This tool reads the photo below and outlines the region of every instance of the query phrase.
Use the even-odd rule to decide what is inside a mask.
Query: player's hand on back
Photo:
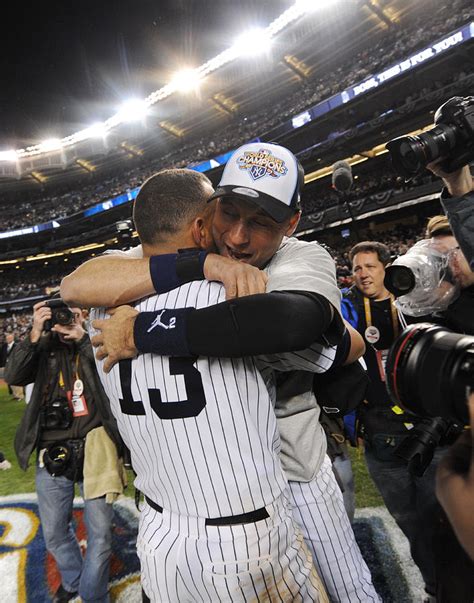
[[[217,281],[223,283],[226,293],[226,299],[231,299],[256,294],[265,293],[268,277],[264,272],[254,266],[215,254],[208,254],[204,264],[204,274],[206,279],[210,281]]]
[[[93,320],[92,327],[101,332],[92,337],[91,341],[93,346],[97,348],[96,358],[100,360],[105,359],[103,367],[104,372],[109,372],[114,365],[121,360],[135,357],[137,353],[134,341],[134,324],[138,311],[130,306],[125,305],[112,309],[108,309],[111,319],[101,320]]]

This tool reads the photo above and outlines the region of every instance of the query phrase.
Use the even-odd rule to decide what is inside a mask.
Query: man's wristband
[[[208,252],[195,248],[181,250],[176,254],[167,254],[150,257],[150,274],[155,291],[159,294],[167,292],[189,282],[204,279],[204,263]]]
[[[193,308],[183,308],[181,309],[166,309],[153,312],[140,312],[135,319],[134,328],[134,338],[135,346],[140,353],[152,353],[169,356],[191,356],[188,345],[186,322],[189,314],[196,310]]]

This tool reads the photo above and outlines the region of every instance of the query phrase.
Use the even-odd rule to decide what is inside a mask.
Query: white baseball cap
[[[254,203],[263,209],[277,222],[282,222],[300,209],[300,195],[304,182],[304,170],[293,153],[284,147],[275,144],[255,142],[243,145],[234,152],[225,166],[222,177],[214,194],[210,197],[209,201],[218,197],[236,197]]]

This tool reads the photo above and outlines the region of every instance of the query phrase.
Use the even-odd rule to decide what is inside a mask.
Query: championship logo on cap
[[[283,160],[275,156],[267,149],[260,149],[257,151],[246,151],[236,160],[241,170],[247,170],[253,180],[257,180],[265,176],[276,178],[286,174],[288,170]]]
[[[209,199],[220,198],[230,198],[239,199],[253,203],[261,208],[278,222],[282,222],[295,214],[299,209],[300,195],[304,182],[304,170],[293,153],[288,149],[277,144],[261,142],[256,142],[243,145],[232,154],[227,162],[220,181],[214,193]]]

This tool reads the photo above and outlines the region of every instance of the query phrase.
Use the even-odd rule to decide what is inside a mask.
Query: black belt
[[[250,512],[238,515],[214,518],[205,518],[205,525],[212,526],[221,526],[241,524],[254,523],[270,517],[265,507]],[[163,512],[163,508],[145,495],[145,499],[149,506],[161,514]]]

